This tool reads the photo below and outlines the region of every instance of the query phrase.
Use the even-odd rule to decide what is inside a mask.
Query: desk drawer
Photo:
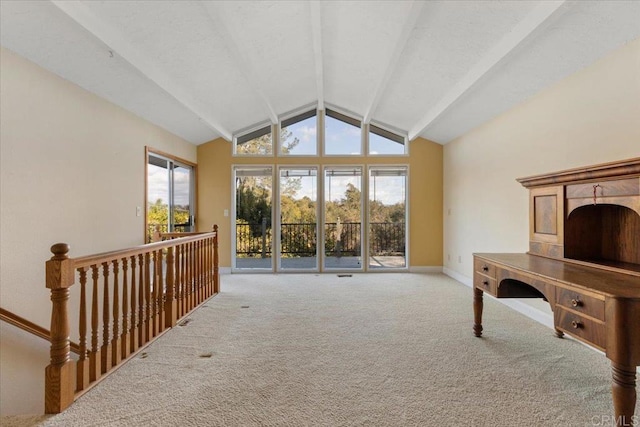
[[[562,306],[602,321],[605,320],[604,314],[605,310],[605,305],[604,300],[602,300],[579,293],[574,290],[561,288],[557,288],[556,293],[556,303]]]
[[[497,284],[496,280],[485,276],[476,272],[474,275],[474,286],[488,293],[493,296],[496,296],[497,288]]]
[[[474,258],[474,271],[495,279],[496,277],[496,266],[483,260],[478,258]]]
[[[578,338],[603,350],[606,350],[606,339],[605,324],[565,309],[556,305],[555,316],[555,326],[559,329],[574,337]]]

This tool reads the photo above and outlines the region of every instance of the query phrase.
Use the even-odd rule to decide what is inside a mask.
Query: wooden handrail
[[[50,342],[50,331],[47,329],[19,316],[5,309],[0,308],[0,320],[4,321],[27,332],[37,336]],[[80,352],[78,343],[70,342],[71,351],[77,354]]]
[[[151,251],[165,249],[175,245],[177,243],[187,243],[199,240],[204,236],[216,237],[216,232],[199,232],[192,235],[184,237],[178,242],[175,240],[155,242],[130,248],[112,251],[75,258],[73,259],[74,267],[77,268],[86,267],[115,259],[143,254]],[[183,234],[181,233],[170,233],[173,234]]]
[[[215,225],[212,232],[196,233],[170,233],[169,240],[114,251],[74,258],[69,257],[69,245],[60,242],[51,247],[52,257],[46,264],[46,285],[51,291],[52,310],[50,339],[51,345],[51,362],[45,373],[45,413],[59,413],[69,406],[77,396],[83,393],[155,339],[206,300],[219,292],[218,241],[218,229]],[[70,288],[77,282],[80,288],[72,297],[77,300],[78,313],[68,313],[68,302],[72,295]],[[75,336],[79,336],[79,344],[69,343],[72,319]],[[73,360],[68,356],[73,347],[78,348],[79,360]]]

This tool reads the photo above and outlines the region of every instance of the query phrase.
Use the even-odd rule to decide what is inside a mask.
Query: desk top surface
[[[473,256],[517,270],[526,272],[562,283],[587,289],[609,296],[621,298],[640,299],[640,277],[634,275],[587,266],[561,260],[554,259],[523,253],[477,253]]]

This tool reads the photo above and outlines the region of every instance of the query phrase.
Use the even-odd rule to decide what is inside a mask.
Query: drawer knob
[[[580,297],[576,297],[576,298],[571,300],[571,303],[573,307],[580,307],[584,304],[583,303],[579,298]]]
[[[571,323],[571,324],[574,329],[578,329],[583,327],[583,323],[581,321],[577,320],[573,320]]]
[[[489,269],[489,267],[485,265],[482,267],[483,272],[484,270],[486,273]]]
[[[481,283],[485,286],[489,286],[489,282],[485,280],[486,281],[484,281]]]

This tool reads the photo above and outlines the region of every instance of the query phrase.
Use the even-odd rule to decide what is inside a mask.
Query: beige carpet
[[[359,274],[344,278],[328,275],[226,275],[222,280],[223,292],[190,316],[187,325],[178,326],[84,396],[63,414],[32,419],[16,417],[3,419],[3,425],[90,426],[590,426],[603,425],[612,413],[608,359],[571,339],[557,340],[551,330],[485,297],[485,336],[479,340],[472,335],[472,290],[443,275],[393,274]]]

